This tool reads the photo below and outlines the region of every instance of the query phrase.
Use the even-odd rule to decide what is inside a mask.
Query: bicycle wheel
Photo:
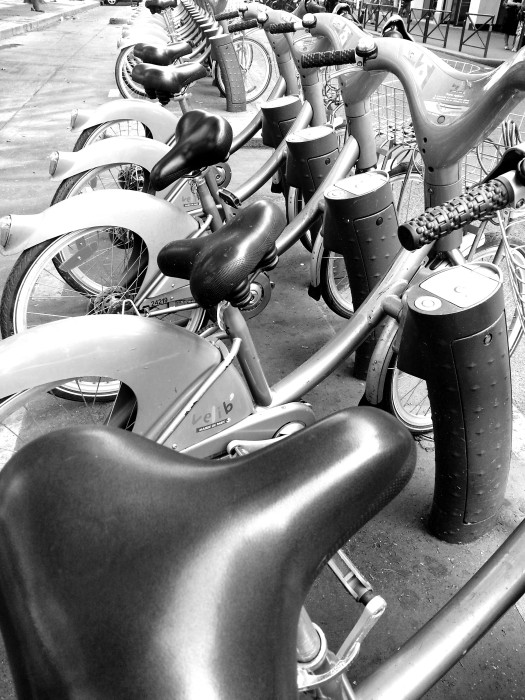
[[[121,313],[132,309],[134,299],[148,266],[148,251],[142,239],[130,230],[111,227],[94,227],[76,231],[26,250],[19,258],[8,277],[0,304],[0,328],[3,338],[31,327],[63,318],[100,313]],[[200,327],[205,312],[196,304],[191,309],[162,315],[158,317],[194,332]],[[186,302],[191,298],[189,284],[185,283],[176,290],[177,298]]]
[[[65,377],[50,385],[40,386],[0,400],[0,469],[11,456],[24,445],[39,436],[60,428],[70,427],[74,425],[107,425],[132,430],[137,406],[135,397],[129,388],[110,378],[104,377],[85,377],[73,379]],[[64,387],[69,387],[71,393],[77,392],[77,401],[72,401],[62,395]],[[95,385],[97,391],[92,390]]]
[[[322,297],[324,301],[330,309],[343,318],[350,318],[354,311],[352,296],[345,261],[341,255],[332,251],[326,251],[322,259],[320,271],[320,288]]]
[[[61,182],[54,195],[51,204],[55,204],[73,196],[98,191],[115,189],[119,190],[123,189],[141,192],[148,192],[151,173],[141,166],[131,163],[119,163],[99,167],[67,178]]]
[[[115,67],[115,78],[117,86],[122,96],[128,99],[132,98],[139,99],[148,99],[146,94],[142,85],[132,80],[131,74],[134,66],[142,62],[134,56],[134,45],[127,47],[121,51],[117,59]]]
[[[304,203],[302,192],[298,188],[292,187],[288,187],[288,195],[286,201],[286,208],[287,222],[290,223],[302,210]],[[308,252],[312,252],[313,243],[311,231],[309,230],[301,237],[300,241]]]
[[[342,256],[328,250],[323,257],[320,272],[320,287],[323,300],[331,310],[344,318],[350,318],[354,311],[352,296],[344,260]],[[393,194],[393,200],[396,207],[399,222],[406,221],[424,210],[424,192],[423,181],[418,172],[413,172],[407,175],[406,165],[405,163],[392,171],[390,178]]]
[[[258,99],[265,92],[269,85],[272,78],[273,66],[271,57],[264,45],[252,37],[238,36],[233,39],[233,42],[243,77],[246,95],[246,102],[250,103]],[[216,79],[219,89],[224,96],[226,91],[223,79],[217,63],[216,74]]]
[[[103,123],[95,126],[84,129],[79,136],[72,150],[77,151],[87,146],[99,141],[118,136],[139,136],[147,138],[153,138],[151,131],[143,124],[135,120],[117,120]]]
[[[406,373],[400,371],[397,367],[397,357],[391,352],[391,366],[386,375],[383,403],[381,407],[392,413],[414,434],[420,434],[432,432],[432,422],[430,405],[425,381]],[[503,275],[503,285],[509,348],[509,354],[512,356],[522,338],[524,330],[520,321],[509,277],[510,273],[505,254],[498,263]],[[479,248],[473,256],[473,262],[493,262],[499,247],[497,243],[489,242]],[[525,265],[525,255],[522,249],[517,247],[521,241],[510,239],[510,243],[520,264]],[[522,284],[521,293],[525,291]]]

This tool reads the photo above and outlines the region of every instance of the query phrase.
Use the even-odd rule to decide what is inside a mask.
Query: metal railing
[[[472,48],[484,50],[483,56],[487,56],[491,36],[495,19],[493,15],[487,15],[468,13],[463,24],[460,40],[459,51],[465,46]]]
[[[398,13],[397,7],[391,4],[370,3],[361,3],[359,14],[359,20],[363,27],[370,26],[370,24],[375,31],[380,31],[387,20],[394,14]]]
[[[450,25],[452,21],[452,11],[438,11],[426,9],[415,9],[410,11],[407,21],[407,30],[415,37],[421,37],[423,43],[427,43],[430,38],[433,42],[437,42],[444,47],[446,47],[448,38]]]

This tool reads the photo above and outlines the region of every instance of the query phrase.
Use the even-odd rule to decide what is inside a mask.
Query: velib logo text
[[[192,417],[192,425],[196,426],[196,431],[197,433],[213,429],[214,428],[229,423],[231,419],[227,416],[233,411],[232,395],[229,402],[224,401],[217,405],[212,406],[210,411],[201,414],[195,413]]]

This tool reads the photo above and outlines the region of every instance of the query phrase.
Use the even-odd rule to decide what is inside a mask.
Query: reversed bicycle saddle
[[[408,32],[405,21],[400,15],[394,14],[386,21],[383,27],[382,34],[383,37],[401,38],[410,41],[414,41],[413,37]]]
[[[172,64],[176,60],[192,52],[192,47],[190,43],[186,41],[179,41],[163,47],[155,46],[143,43],[135,44],[133,51],[134,55],[144,63],[156,65],[165,66]]]
[[[374,409],[360,408],[342,412],[265,450],[240,459],[212,464],[180,455],[133,434],[102,428],[73,428],[52,433],[23,448],[0,474],[0,620],[19,699],[176,700],[286,700],[296,697],[296,638],[299,613],[311,583],[330,555],[401,490],[413,471],[415,445],[407,432],[390,416]]]
[[[164,157],[159,160],[152,169],[150,180],[152,186],[155,190],[159,191],[167,187],[176,180],[193,172],[218,163],[227,160],[233,139],[233,134],[231,126],[224,118],[216,116],[202,110],[193,110],[182,115],[178,122],[175,131],[175,144]]]
[[[196,301],[204,308],[210,308],[222,301],[228,301],[240,307],[250,300],[249,276],[254,272],[261,269],[269,269],[275,265],[277,261],[275,242],[286,225],[284,214],[278,205],[270,201],[260,200],[238,211],[235,217],[212,234],[194,239],[181,239],[167,245],[159,252],[157,260],[159,268],[165,275],[189,280],[191,293]]]
[[[132,80],[142,85],[148,97],[152,99],[158,99],[164,105],[168,104],[171,98],[180,93],[189,85],[199,79],[206,76],[206,69],[202,64],[194,62],[174,65],[156,65],[148,63],[141,63],[134,66],[132,70]]]
[[[176,7],[178,0],[145,0],[145,7],[150,10],[151,14],[158,14],[167,9]]]

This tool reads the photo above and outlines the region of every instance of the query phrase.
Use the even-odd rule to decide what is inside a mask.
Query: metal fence
[[[469,14],[468,13],[464,21],[460,41],[459,48],[460,52],[464,46],[483,50],[483,56],[487,56],[490,40],[494,24],[494,15]]]
[[[450,25],[452,22],[452,12],[438,11],[422,9],[411,10],[407,18],[407,28],[414,38],[421,37],[423,43],[426,43],[430,39],[446,48],[448,38]]]

